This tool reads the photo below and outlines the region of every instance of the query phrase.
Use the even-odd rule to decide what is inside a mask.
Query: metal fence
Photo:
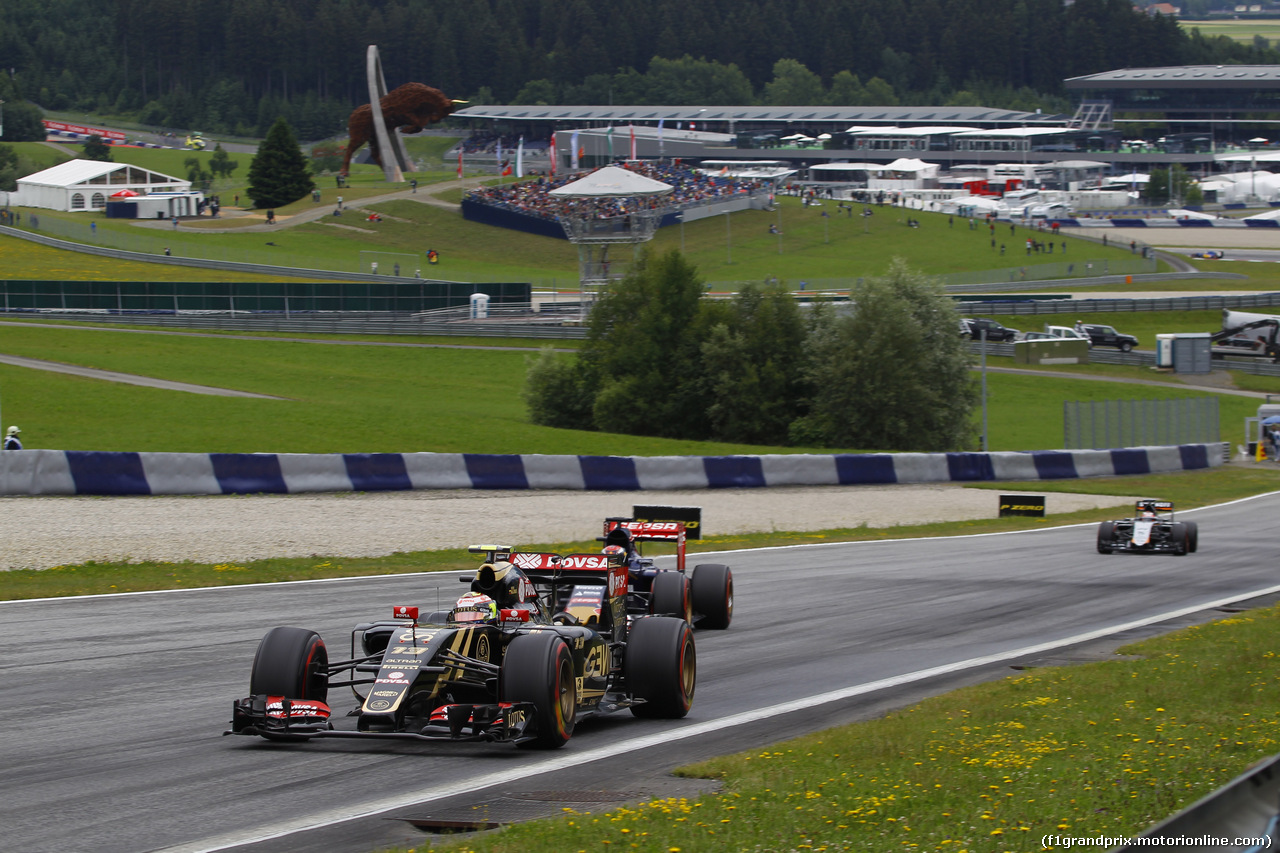
[[[974,300],[957,302],[956,309],[967,314],[999,314],[1020,315],[1122,312],[1151,312],[1262,308],[1280,305],[1280,291],[1239,295],[1203,295],[1180,297],[1125,299],[1085,299],[1026,301],[1002,300]]]
[[[288,314],[319,312],[378,312],[410,314],[434,309],[468,305],[472,292],[488,293],[492,307],[513,303],[528,307],[532,291],[528,283],[493,283],[473,284],[406,280],[402,282],[371,281],[346,283],[292,282],[161,282],[0,279],[0,308],[5,312],[80,311],[106,314],[202,312],[248,313],[261,312]]]
[[[1065,401],[1063,405],[1064,431],[1064,449],[1095,449],[1220,442],[1219,401],[1215,395],[1200,398],[1152,400]]]

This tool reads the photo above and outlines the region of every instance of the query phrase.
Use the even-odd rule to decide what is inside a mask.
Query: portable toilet
[[[1159,368],[1173,368],[1174,364],[1174,341],[1179,337],[1175,334],[1161,333],[1156,335],[1156,366]]]
[[[470,305],[471,309],[470,314],[471,319],[488,319],[490,295],[481,292],[477,292],[470,295]]]

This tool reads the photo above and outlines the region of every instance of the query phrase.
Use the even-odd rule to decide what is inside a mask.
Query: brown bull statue
[[[427,126],[443,119],[452,113],[458,104],[467,102],[450,99],[438,90],[420,83],[405,83],[379,99],[383,118],[388,133],[398,128],[401,133],[411,134],[419,132]],[[378,149],[370,104],[364,104],[353,111],[348,122],[349,139],[340,175],[348,175],[351,158],[359,148],[367,142],[371,145],[371,160],[382,166],[382,153]]]

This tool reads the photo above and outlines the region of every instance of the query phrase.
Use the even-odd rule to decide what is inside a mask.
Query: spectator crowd
[[[753,194],[764,189],[764,184],[756,180],[739,180],[707,173],[682,165],[678,161],[671,163],[631,161],[619,165],[638,174],[673,186],[672,192],[648,197],[564,198],[551,195],[551,191],[572,183],[590,174],[591,170],[573,173],[553,180],[544,175],[528,182],[485,187],[469,191],[466,196],[471,201],[543,219],[554,221],[562,217],[606,219],[625,216],[640,210],[653,209],[677,209],[704,202],[733,196],[742,193]]]

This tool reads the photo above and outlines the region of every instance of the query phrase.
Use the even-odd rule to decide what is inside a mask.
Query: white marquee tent
[[[195,213],[195,204],[201,194],[191,192],[191,182],[127,164],[79,159],[68,161],[17,180],[17,190],[9,195],[10,205],[66,211],[103,210],[112,195],[127,190],[142,196],[154,193],[183,193],[173,199],[176,208],[172,211],[173,215],[190,215]]]

